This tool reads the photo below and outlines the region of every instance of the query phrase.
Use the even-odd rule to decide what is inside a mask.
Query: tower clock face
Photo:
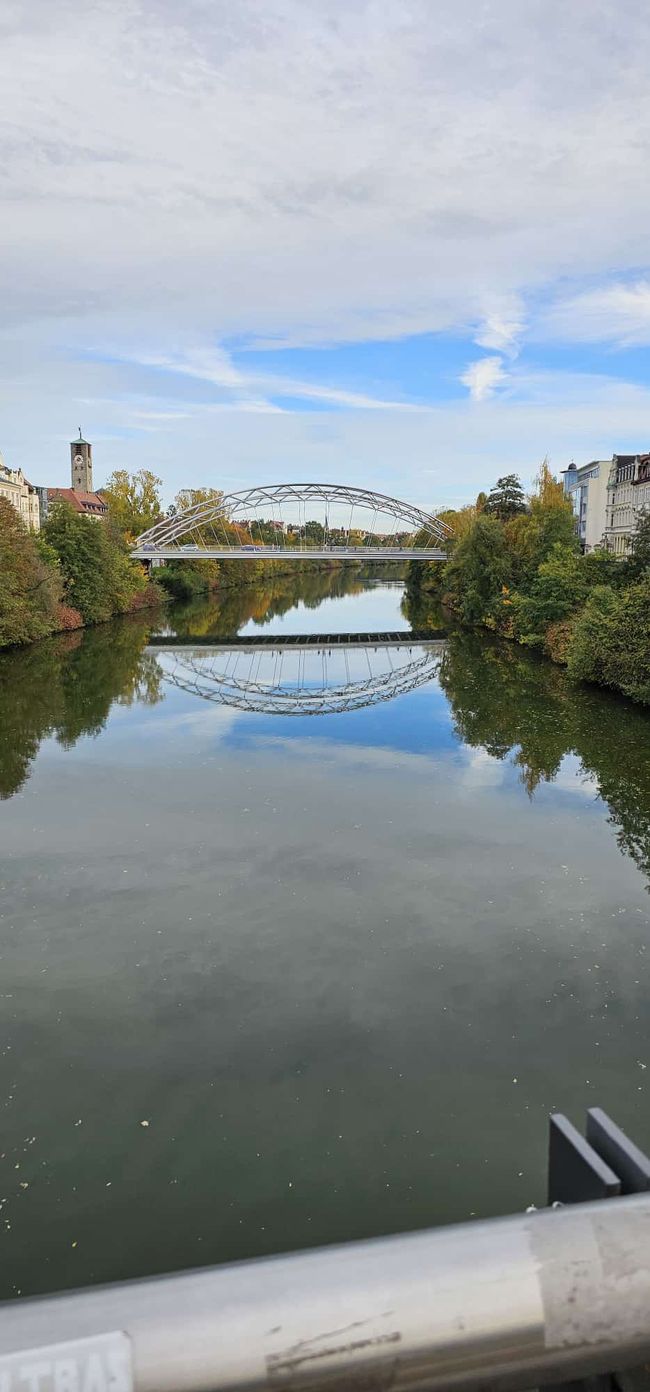
[[[80,454],[76,454],[74,458],[74,460],[75,464],[79,465],[83,463],[83,456]]]

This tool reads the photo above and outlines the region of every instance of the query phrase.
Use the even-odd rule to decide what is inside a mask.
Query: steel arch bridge
[[[445,645],[443,640],[412,648],[375,644],[347,648],[340,645],[333,649],[311,646],[305,649],[286,648],[281,645],[261,649],[220,646],[217,652],[198,646],[196,650],[164,649],[156,653],[164,680],[169,684],[211,703],[259,714],[297,717],[343,713],[389,701],[429,683],[437,677]]]
[[[446,559],[444,544],[452,532],[440,518],[392,497],[369,490],[337,484],[300,484],[284,483],[256,487],[204,501],[168,516],[139,537],[133,548],[133,556],[144,561],[192,557],[196,559],[330,559],[337,556],[383,560]],[[308,510],[320,509],[322,540],[313,543],[308,535]],[[266,539],[262,539],[260,512],[266,513]],[[355,527],[355,519],[363,518],[363,528]],[[351,540],[362,532],[363,544]],[[269,525],[274,538],[268,543]],[[418,535],[417,548],[411,541]]]

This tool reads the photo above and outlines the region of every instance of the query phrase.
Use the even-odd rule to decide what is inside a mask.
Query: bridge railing
[[[637,1365],[650,1358],[650,1196],[643,1194],[313,1251],[9,1304],[0,1308],[0,1385],[4,1392],[227,1392],[267,1392],[271,1389],[322,1392],[437,1389],[524,1388]]]

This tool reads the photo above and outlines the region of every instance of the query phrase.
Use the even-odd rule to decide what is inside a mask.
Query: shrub
[[[156,583],[173,598],[182,601],[188,601],[200,594],[207,593],[209,586],[207,574],[185,562],[179,561],[172,561],[157,570],[156,577]]]
[[[57,631],[71,631],[83,627],[83,618],[79,611],[68,605],[61,603],[57,605],[56,614],[56,627]]]
[[[650,703],[650,575],[646,575],[640,582],[620,591],[604,586],[593,591],[576,622],[568,653],[568,671],[574,678],[597,683],[617,689],[636,701]]]
[[[56,566],[51,560],[42,555],[36,540],[28,531],[12,504],[6,498],[0,498],[0,647],[25,643],[48,635],[54,630],[56,609],[61,593],[61,585]]]

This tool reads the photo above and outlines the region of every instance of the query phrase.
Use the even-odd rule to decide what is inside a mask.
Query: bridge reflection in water
[[[240,640],[178,647],[171,642],[154,646],[165,682],[209,702],[261,714],[291,716],[325,715],[360,709],[396,698],[436,679],[445,645],[442,639],[414,640],[410,634],[361,638],[357,635],[297,635],[275,641],[265,636],[261,642]]]

